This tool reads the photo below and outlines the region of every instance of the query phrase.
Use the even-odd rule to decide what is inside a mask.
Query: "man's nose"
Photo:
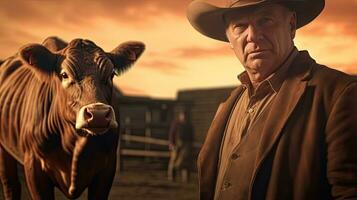
[[[262,36],[262,31],[260,29],[253,25],[249,25],[247,29],[247,42],[259,42],[257,41],[261,40]]]

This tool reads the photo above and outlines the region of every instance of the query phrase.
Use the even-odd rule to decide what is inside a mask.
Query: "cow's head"
[[[40,79],[47,79],[50,81],[55,81],[60,82],[60,87],[65,97],[56,96],[57,100],[64,102],[68,110],[76,114],[75,126],[79,133],[95,135],[103,134],[112,128],[116,128],[118,125],[115,117],[115,113],[111,104],[113,88],[113,77],[120,74],[130,67],[139,57],[143,52],[145,47],[143,43],[139,42],[127,42],[120,45],[109,53],[105,52],[99,47],[89,40],[76,39],[65,45],[60,40],[62,48],[56,49],[55,47],[47,48],[45,46],[37,44],[29,45],[21,49],[20,56],[24,62],[33,69]],[[59,45],[50,42],[52,44]]]

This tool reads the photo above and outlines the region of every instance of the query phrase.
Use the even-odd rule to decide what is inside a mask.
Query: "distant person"
[[[280,200],[357,199],[357,80],[349,75],[316,63],[306,50],[300,51],[295,47],[294,40],[297,30],[315,19],[324,8],[325,0],[227,0],[227,7],[218,7],[201,0],[195,0],[189,5],[187,15],[192,26],[202,34],[229,44],[232,50],[245,69],[238,77],[241,84],[234,90],[226,101],[220,105],[199,154],[198,167],[200,198],[204,200],[255,200],[259,199]],[[317,46],[324,41],[315,41]],[[220,70],[224,70],[224,66],[218,66]]]
[[[192,164],[192,159],[193,155],[192,151],[193,135],[193,127],[191,123],[188,119],[187,113],[181,110],[178,115],[174,120],[171,125],[169,133],[169,139],[170,159],[168,169],[168,180],[173,181],[176,179],[177,173],[181,172],[181,180],[184,182],[188,182],[189,178],[190,169]]]

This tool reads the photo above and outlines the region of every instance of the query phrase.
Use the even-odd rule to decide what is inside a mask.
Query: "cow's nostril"
[[[108,119],[106,120],[110,121],[112,117],[112,113],[110,109],[108,108],[107,112],[106,110],[105,119]]]
[[[91,104],[81,108],[79,113],[77,117],[76,127],[77,129],[81,129],[89,131],[94,134],[101,134],[105,132],[110,129],[119,127],[118,126],[118,125],[115,118],[115,114],[113,109],[111,106],[98,104]]]
[[[93,113],[87,108],[85,108],[84,113],[84,119],[87,121],[89,121],[93,119]]]

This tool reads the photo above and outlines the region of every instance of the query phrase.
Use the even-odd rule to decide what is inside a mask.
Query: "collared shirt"
[[[234,108],[233,108],[229,118],[221,145],[220,157],[218,167],[218,173],[215,192],[215,199],[219,199],[219,194],[222,189],[222,185],[226,169],[230,161],[230,158],[234,150],[239,145],[242,138],[248,133],[251,126],[254,126],[255,121],[259,118],[260,114],[269,106],[274,99],[285,79],[287,70],[298,53],[297,49],[295,47],[279,69],[263,81],[254,89],[246,71],[237,76],[242,84],[244,90],[241,96],[236,101]]]

